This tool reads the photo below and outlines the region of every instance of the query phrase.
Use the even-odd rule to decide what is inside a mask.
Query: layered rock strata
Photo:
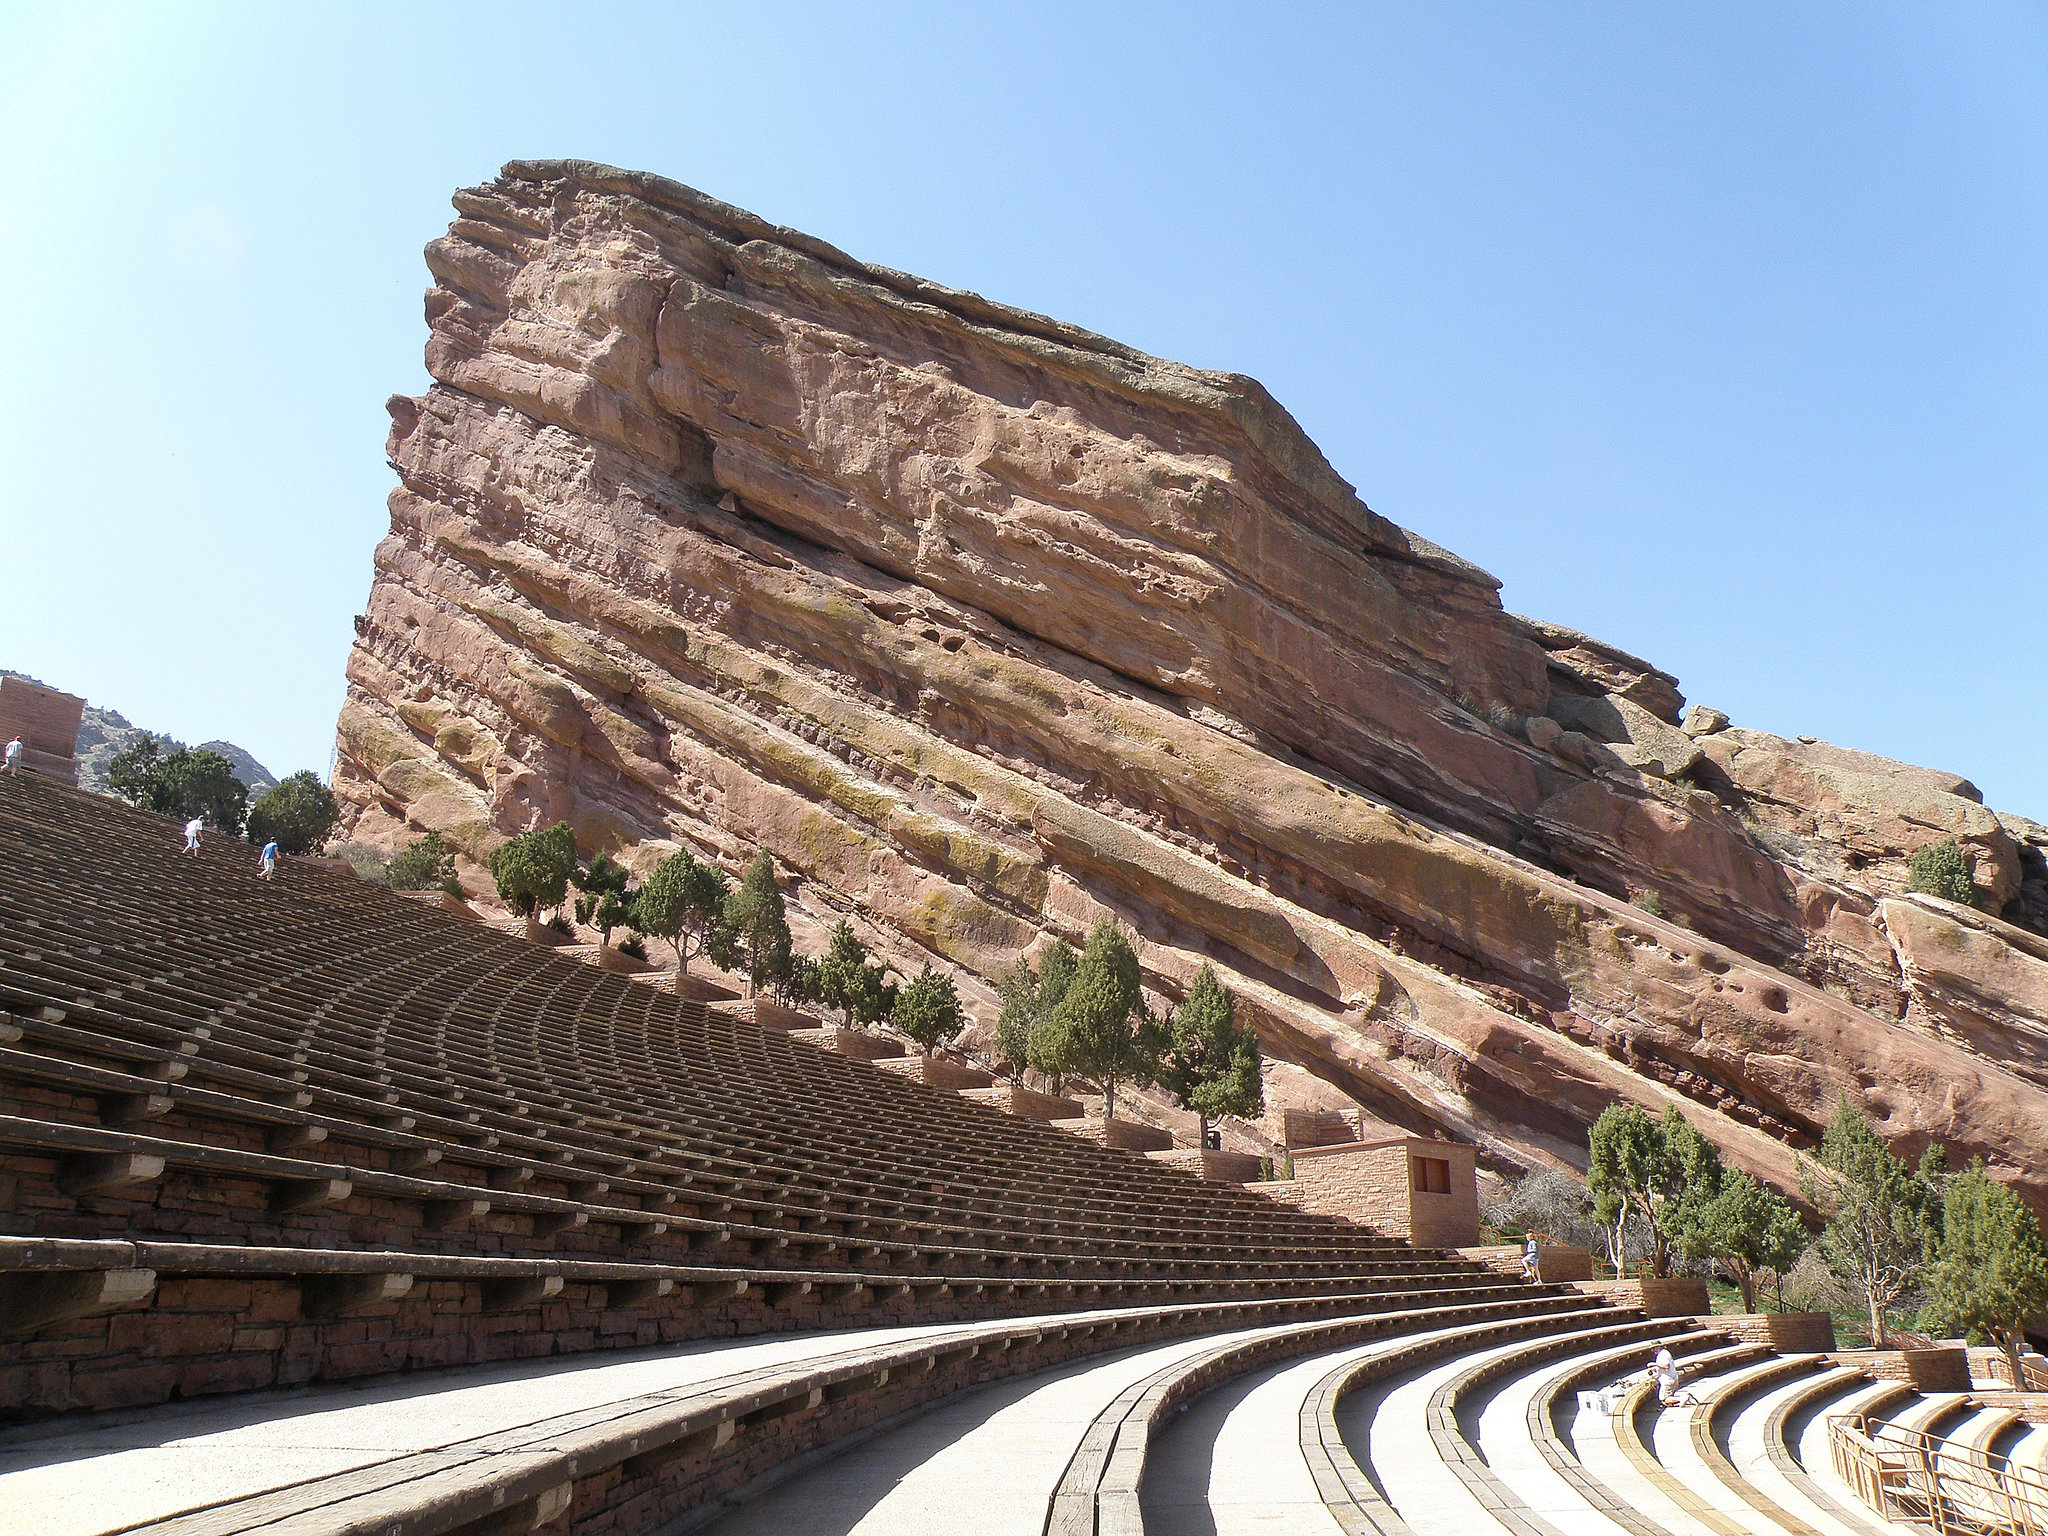
[[[1014,958],[1113,915],[1137,934],[1150,986],[1170,1001],[1206,959],[1248,1000],[1273,1053],[1306,1066],[1393,1124],[1477,1138],[1498,1167],[1581,1158],[1585,1124],[1614,1098],[1683,1103],[1740,1162],[1789,1185],[1796,1148],[1848,1093],[1908,1152],[1936,1138],[2048,1198],[2038,1136],[2048,1117],[2048,831],[1989,811],[1959,778],[1738,728],[1684,702],[1673,677],[1586,636],[1505,613],[1494,578],[1372,512],[1256,382],[1152,359],[1085,331],[863,263],[669,181],[580,162],[520,162],[454,200],[460,217],[429,249],[430,392],[390,402],[397,490],[350,665],[335,781],[356,837],[392,843],[434,827],[475,859],[513,830],[567,818],[583,846],[647,864],[680,843],[736,866],[766,845],[797,908],[823,923],[845,914],[906,966],[936,957],[982,1005]],[[1949,835],[1971,856],[1985,913],[1904,894],[1908,854]]]

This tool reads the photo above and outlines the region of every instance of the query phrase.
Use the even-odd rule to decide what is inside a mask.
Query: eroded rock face
[[[1906,855],[1945,834],[1969,849],[1988,900],[2040,927],[2040,850],[1953,777],[1686,718],[1675,679],[1585,636],[1504,613],[1493,578],[1371,512],[1255,382],[1158,361],[1076,329],[872,267],[670,182],[576,162],[522,163],[455,199],[460,218],[428,249],[431,391],[391,401],[392,519],[350,665],[336,782],[356,837],[392,843],[434,827],[474,859],[511,831],[565,817],[583,845],[648,864],[681,842],[737,867],[761,844],[774,852],[797,909],[823,924],[846,912],[906,967],[937,956],[983,1008],[1016,955],[1115,915],[1135,930],[1151,986],[1169,1000],[1208,959],[1254,1008],[1269,1045],[1394,1124],[1479,1138],[1502,1166],[1582,1158],[1584,1125],[1615,1097],[1684,1104],[1741,1164],[1790,1184],[1793,1149],[1850,1093],[1909,1151],[1936,1137],[2048,1196],[2037,1144],[2048,1101],[2035,1047],[2048,966],[1995,918],[1967,928],[1965,960],[1927,929],[1938,905],[1902,900]]]

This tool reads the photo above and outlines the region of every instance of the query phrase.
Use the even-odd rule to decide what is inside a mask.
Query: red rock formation
[[[1986,811],[1965,780],[1682,714],[1676,680],[1593,639],[1504,613],[1493,578],[1371,512],[1257,383],[1152,359],[1078,329],[866,265],[669,181],[577,162],[520,163],[455,199],[460,218],[429,249],[429,394],[391,402],[392,520],[350,665],[336,782],[356,836],[389,843],[434,827],[473,857],[535,820],[570,819],[582,844],[646,863],[681,842],[738,866],[757,844],[773,850],[797,907],[826,923],[848,911],[905,963],[938,956],[980,1001],[1019,952],[1114,914],[1137,932],[1151,985],[1170,998],[1206,958],[1253,1004],[1269,1044],[1395,1123],[1477,1137],[1501,1164],[1574,1159],[1604,1103],[1682,1101],[1741,1163],[1789,1183],[1792,1151],[1848,1092],[1907,1150],[1938,1137],[2044,1198],[2042,1027],[2048,996],[2048,832]],[[1946,834],[1963,843],[2002,922],[1901,895],[1911,849]]]

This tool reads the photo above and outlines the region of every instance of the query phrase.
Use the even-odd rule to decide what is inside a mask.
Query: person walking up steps
[[[1529,1234],[1526,1238],[1522,1255],[1522,1271],[1524,1280],[1532,1284],[1540,1283],[1539,1247],[1535,1234]]]
[[[193,855],[200,854],[200,837],[204,824],[203,817],[194,817],[184,826],[185,840],[184,852]]]
[[[261,850],[258,877],[264,879],[271,879],[274,874],[278,852],[277,842],[273,839],[264,844]]]
[[[17,736],[9,740],[5,748],[5,770],[9,776],[18,776],[18,769],[24,749],[22,739]]]

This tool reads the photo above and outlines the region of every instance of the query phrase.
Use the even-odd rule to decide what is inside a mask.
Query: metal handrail
[[[1854,1413],[1827,1418],[1834,1468],[1868,1505],[1884,1518],[1926,1527],[1945,1536],[2048,1536],[2048,1476],[2039,1468],[2016,1465],[1982,1447],[1872,1419],[1868,1414]]]

